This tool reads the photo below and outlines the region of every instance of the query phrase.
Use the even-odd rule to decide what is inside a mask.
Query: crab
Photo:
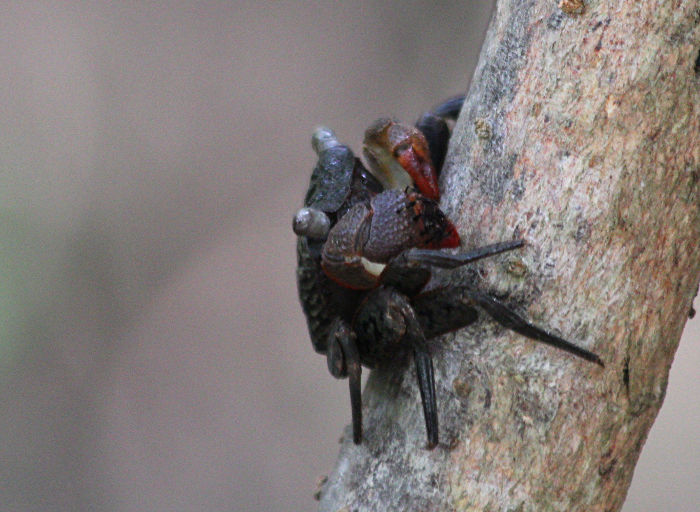
[[[483,258],[521,248],[525,242],[520,239],[500,242],[458,253],[446,250],[460,247],[460,238],[456,228],[439,207],[438,177],[446,154],[450,133],[448,121],[455,120],[463,104],[463,96],[445,101],[424,115],[412,126],[385,117],[376,121],[365,132],[364,153],[369,169],[327,128],[317,128],[312,138],[312,146],[318,156],[303,206],[294,216],[293,227],[297,236],[297,278],[299,295],[315,352],[326,355],[329,372],[336,378],[348,378],[351,404],[353,441],[358,445],[362,439],[361,366],[371,368],[393,364],[406,351],[412,350],[427,434],[427,448],[433,449],[439,442],[437,406],[433,362],[428,340],[476,322],[479,309],[505,327],[534,340],[545,343],[602,366],[603,362],[596,354],[531,324],[499,300],[471,286],[429,286],[432,268],[454,269]]]

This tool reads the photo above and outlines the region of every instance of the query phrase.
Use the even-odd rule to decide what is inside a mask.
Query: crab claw
[[[376,121],[366,130],[364,142],[364,153],[374,174],[385,188],[405,189],[414,186],[427,198],[435,200],[439,199],[439,192],[436,171],[431,159],[427,139],[416,127],[401,124],[393,120],[385,118]]]

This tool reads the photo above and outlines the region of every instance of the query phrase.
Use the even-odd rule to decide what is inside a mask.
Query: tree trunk
[[[613,511],[621,509],[642,445],[663,401],[670,366],[700,278],[700,129],[697,104],[700,97],[700,1],[582,1],[499,0],[466,102],[454,133],[443,177],[443,206],[462,234],[464,248],[520,237],[527,241],[525,249],[476,264],[486,290],[502,298],[531,321],[599,354],[607,364],[604,369],[500,328],[485,316],[472,327],[433,340],[441,442],[435,450],[425,450],[425,429],[413,367],[372,372],[365,390],[365,441],[355,447],[347,430],[336,467],[322,490],[320,511],[386,510]],[[440,273],[444,281],[463,282],[465,272]]]

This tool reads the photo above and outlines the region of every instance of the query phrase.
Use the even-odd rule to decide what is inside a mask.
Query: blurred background
[[[0,510],[238,510],[242,511],[311,510],[316,478],[331,471],[338,449],[337,441],[350,418],[346,382],[330,378],[324,358],[313,353],[296,295],[294,238],[290,218],[301,202],[315,158],[309,144],[311,131],[319,122],[334,127],[342,140],[359,150],[364,127],[378,115],[393,115],[411,121],[437,101],[467,88],[492,8],[491,2],[410,2],[20,2],[4,4],[0,24],[0,261]],[[689,322],[672,370],[666,400],[638,466],[625,510],[695,510],[700,499],[700,407],[697,400],[700,320]]]

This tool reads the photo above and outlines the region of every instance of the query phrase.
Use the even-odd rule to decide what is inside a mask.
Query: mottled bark
[[[700,97],[700,1],[605,1],[573,2],[499,0],[463,111],[455,131],[443,178],[443,206],[459,228],[466,247],[519,237],[528,240],[524,250],[477,265],[487,289],[502,297],[532,321],[600,354],[606,363],[605,370],[502,329],[486,318],[469,328],[436,340],[433,344],[439,403],[441,444],[433,451],[425,450],[425,430],[412,366],[373,372],[365,393],[365,441],[356,447],[346,431],[338,463],[322,490],[321,511],[385,510],[616,511],[622,506],[638,456],[663,400],[670,366],[700,277],[700,131],[698,104]],[[462,282],[464,272],[442,274],[441,279]]]

